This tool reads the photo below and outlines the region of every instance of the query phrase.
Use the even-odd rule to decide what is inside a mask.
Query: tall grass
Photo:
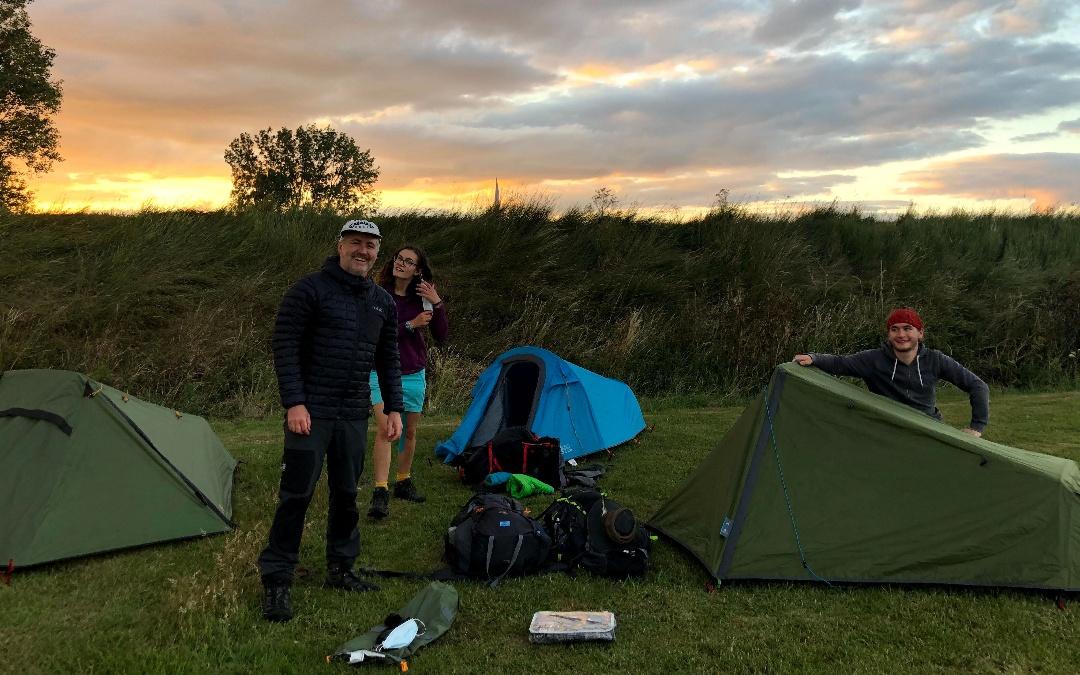
[[[909,214],[889,223],[829,206],[796,214],[763,215],[726,204],[699,218],[673,223],[625,212],[555,211],[541,200],[475,213],[409,212],[383,217],[384,253],[405,241],[419,243],[434,260],[437,284],[451,314],[451,341],[432,355],[432,402],[438,407],[460,407],[480,369],[505,348],[521,344],[541,345],[589,368],[627,381],[641,394],[734,393],[757,389],[775,364],[802,350],[846,352],[879,344],[884,314],[895,305],[914,305],[927,320],[929,345],[946,350],[988,380],[1006,386],[1076,385],[1080,342],[1080,217],[1062,212],[1021,216],[993,213]],[[78,370],[157,401],[212,415],[258,415],[276,409],[276,387],[269,351],[270,330],[282,291],[331,253],[340,219],[331,215],[302,210],[283,213],[243,212],[148,211],[132,215],[88,214],[6,216],[0,226],[0,369],[43,367]]]

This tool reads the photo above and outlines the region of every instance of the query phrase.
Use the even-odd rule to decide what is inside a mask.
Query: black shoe
[[[291,606],[290,587],[282,585],[265,587],[262,608],[263,617],[268,621],[275,622],[288,622],[293,616],[293,611]]]
[[[328,568],[327,578],[324,584],[327,587],[340,589],[348,591],[359,592],[375,591],[380,590],[378,586],[374,584],[360,579],[350,570],[341,565],[336,565],[332,564]]]
[[[426,497],[418,493],[411,477],[394,483],[394,497],[417,503],[422,503],[426,501]]]
[[[389,491],[385,488],[375,488],[372,494],[371,506],[367,514],[369,518],[376,519],[381,519],[389,516]]]

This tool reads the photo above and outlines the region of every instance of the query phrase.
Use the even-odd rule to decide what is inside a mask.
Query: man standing
[[[878,349],[867,350],[849,355],[839,355],[812,353],[796,355],[793,360],[803,366],[813,365],[830,374],[861,377],[871,392],[882,395],[912,407],[939,420],[942,416],[936,405],[936,383],[940,379],[950,382],[969,395],[972,412],[970,424],[964,431],[977,437],[981,436],[988,421],[989,411],[989,389],[981,379],[950,357],[938,350],[926,348],[922,342],[924,335],[922,320],[913,308],[900,308],[892,311],[886,321],[887,341]]]
[[[290,591],[293,573],[297,565],[305,514],[326,459],[329,493],[326,539],[327,586],[350,591],[376,591],[377,587],[356,577],[351,569],[361,547],[358,528],[357,483],[363,468],[370,401],[369,372],[375,367],[386,411],[386,435],[392,439],[400,437],[402,403],[395,303],[387,292],[367,278],[378,254],[382,234],[376,224],[365,220],[350,220],[341,228],[336,255],[327,259],[321,270],[302,278],[285,293],[277,316],[272,343],[281,402],[286,411],[283,465],[278,505],[269,534],[269,543],[258,558],[264,588],[263,615],[269,621],[287,621],[292,618]]]

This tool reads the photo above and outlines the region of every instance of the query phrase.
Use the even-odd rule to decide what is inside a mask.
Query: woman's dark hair
[[[420,271],[422,278],[430,283],[434,281],[433,273],[427,256],[420,247],[413,245],[401,245],[389,259],[380,270],[377,280],[380,286],[393,292],[394,284],[393,270],[394,260],[402,251],[407,250],[414,252],[417,261],[416,269]],[[416,294],[420,277],[413,276],[406,293],[407,295]]]

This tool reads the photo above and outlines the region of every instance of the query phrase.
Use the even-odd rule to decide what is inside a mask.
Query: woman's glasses
[[[394,262],[406,267],[411,267],[416,265],[416,261],[402,256],[398,255],[394,257]]]

